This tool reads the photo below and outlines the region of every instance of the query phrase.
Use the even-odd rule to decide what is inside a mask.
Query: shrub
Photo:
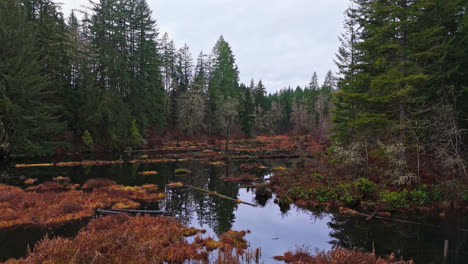
[[[433,201],[441,202],[445,200],[444,198],[444,194],[442,192],[439,187],[436,186],[431,189],[430,195],[430,199]]]
[[[312,189],[308,189],[304,187],[293,187],[289,189],[288,192],[290,194],[294,197],[298,199],[303,199],[308,200],[313,193],[313,191]]]
[[[282,205],[288,205],[292,203],[292,202],[291,198],[287,195],[286,194],[282,194],[279,199],[279,204]]]
[[[429,200],[429,195],[427,191],[427,186],[423,184],[419,189],[414,190],[410,192],[411,199],[416,205],[421,206],[428,202]]]
[[[322,181],[324,178],[324,176],[319,173],[314,173],[313,175],[318,181]]]
[[[349,263],[372,264],[392,264],[390,263],[406,264],[413,263],[413,261],[406,262],[402,260],[398,260],[393,254],[387,257],[377,257],[374,253],[369,253],[361,252],[356,249],[350,250],[337,247],[327,252],[320,252],[320,251],[313,253],[310,249],[306,248],[299,248],[292,252],[289,251],[284,254],[284,256],[274,256],[274,259],[286,262],[287,263],[313,263],[317,264],[336,263]]]
[[[465,202],[468,202],[468,190],[466,190],[462,193],[461,198],[461,200]]]
[[[86,147],[87,146],[88,148],[92,148],[94,143],[90,133],[88,130],[85,130],[83,133],[82,140]]]
[[[136,120],[134,120],[133,119],[132,124],[130,131],[130,145],[132,148],[136,148],[141,147],[144,143],[144,141],[140,134],[136,125]]]
[[[365,178],[363,178],[361,177],[355,181],[355,186],[359,191],[361,194],[367,197],[370,197],[374,195],[377,189],[377,185],[373,182]]]
[[[460,187],[461,185],[459,181],[455,179],[453,180],[449,180],[442,182],[439,186],[440,189],[445,199],[449,200],[450,201],[454,201],[457,199],[460,192]]]
[[[402,208],[406,208],[408,207],[407,200],[408,196],[408,192],[405,188],[403,191],[399,192],[395,192],[387,190],[385,190],[380,193],[380,201],[384,203],[391,210],[396,210]]]
[[[340,184],[335,187],[335,193],[339,196],[339,200],[344,202],[348,205],[355,205],[358,201],[359,199],[353,195],[353,189],[351,184],[347,183],[348,184]]]
[[[336,194],[330,190],[326,188],[322,187],[317,191],[315,191],[315,195],[318,202],[326,202],[332,199],[333,198],[338,198]]]

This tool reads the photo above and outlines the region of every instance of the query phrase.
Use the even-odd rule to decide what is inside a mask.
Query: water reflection
[[[305,245],[322,250],[327,250],[334,246],[341,246],[347,248],[357,248],[370,251],[374,248],[377,254],[388,254],[392,252],[407,259],[413,259],[418,263],[442,263],[443,241],[447,239],[450,247],[448,263],[468,263],[468,233],[459,230],[468,227],[468,218],[462,215],[450,214],[442,221],[438,218],[423,217],[411,219],[443,226],[436,228],[376,220],[366,221],[360,218],[334,214],[312,212],[300,209],[293,205],[288,208],[280,208],[270,200],[256,201],[254,192],[243,184],[222,181],[222,177],[238,177],[244,173],[239,167],[242,162],[234,161],[220,167],[209,165],[196,161],[181,163],[153,164],[121,164],[91,167],[58,168],[54,167],[36,168],[10,169],[9,175],[23,175],[29,178],[37,178],[42,182],[57,176],[69,176],[74,183],[83,183],[89,178],[106,177],[125,185],[140,185],[148,183],[156,184],[166,192],[166,199],[159,204],[147,204],[147,209],[163,210],[171,212],[185,224],[207,230],[209,235],[214,236],[232,229],[253,231],[247,237],[253,247],[261,247],[265,263],[273,263],[272,257],[299,246]],[[46,234],[43,230],[21,230],[14,233],[0,232],[0,260],[24,255],[28,244],[32,245]],[[187,188],[177,189],[166,188],[166,184],[175,181],[217,192],[224,195],[260,205],[256,207],[241,204]],[[282,160],[260,161],[268,168],[286,164],[292,166],[289,162]],[[268,169],[247,172],[261,179],[271,177]],[[5,183],[24,186],[23,179],[9,177],[1,180]],[[192,173],[185,175],[178,175],[173,172],[179,168],[189,169]],[[138,174],[140,171],[156,170],[159,174],[145,176]],[[80,226],[75,227],[68,230],[78,230]],[[20,249],[15,251],[11,250],[12,246]],[[55,232],[60,236],[68,233]]]

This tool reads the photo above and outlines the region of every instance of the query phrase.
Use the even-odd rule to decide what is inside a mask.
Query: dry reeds
[[[393,254],[386,257],[379,257],[372,253],[366,253],[356,250],[349,250],[341,248],[335,248],[327,252],[321,252],[311,253],[309,249],[305,248],[300,248],[293,252],[286,252],[284,256],[275,256],[274,258],[288,263],[303,264],[301,263],[330,264],[399,264],[413,264],[413,261],[409,261],[397,260]]]
[[[95,214],[95,210],[99,208],[116,208],[120,209],[137,208],[138,202],[160,202],[164,197],[164,193],[157,193],[157,186],[151,185],[132,187],[117,185],[113,181],[104,179],[97,179],[86,182],[84,186],[87,191],[75,190],[76,186],[65,183],[61,184],[57,182],[47,182],[33,187],[29,187],[29,192],[16,187],[0,184],[0,229],[33,226],[39,226],[47,228],[52,228],[61,226],[69,222],[89,218]]]
[[[177,221],[171,218],[143,216],[133,217],[126,215],[114,215],[94,219],[73,239],[56,238],[50,239],[46,237],[35,246],[33,252],[23,259],[6,261],[6,263],[26,263],[30,264],[41,263],[70,263],[83,264],[93,263],[97,264],[112,263],[184,263],[189,260],[207,263],[209,259],[208,245],[213,245],[217,248],[221,248],[218,252],[216,263],[242,263],[248,263],[258,255],[259,251],[246,251],[246,243],[243,238],[244,232],[231,231],[222,237],[219,242],[211,239],[202,239],[197,235],[191,244],[183,237],[202,233],[202,230],[184,227]]]

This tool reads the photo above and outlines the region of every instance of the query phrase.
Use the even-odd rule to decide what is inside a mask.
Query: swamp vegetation
[[[195,65],[188,44],[178,49],[167,33],[161,34],[146,0],[108,0],[90,1],[88,9],[72,12],[66,20],[59,5],[51,0],[1,0],[0,9],[0,260],[9,263],[262,263],[468,263],[468,176],[467,172],[468,62],[468,0],[379,1],[353,0],[345,13],[344,32],[339,38],[341,45],[336,55],[337,74],[329,71],[320,85],[315,72],[309,84],[268,94],[262,80],[248,84],[239,83],[239,71],[233,49],[223,36],[219,37],[210,54],[200,53]]]

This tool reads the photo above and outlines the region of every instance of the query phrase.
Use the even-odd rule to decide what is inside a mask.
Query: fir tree
[[[254,98],[252,95],[253,92],[251,88],[247,88],[243,89],[245,90],[244,96],[242,102],[242,109],[239,114],[242,130],[248,137],[252,137],[253,129],[255,121],[255,103]]]
[[[13,154],[22,155],[41,155],[50,154],[53,149],[59,146],[58,142],[53,142],[53,137],[63,130],[63,123],[58,122],[59,116],[53,115],[58,110],[49,103],[55,95],[50,89],[51,76],[46,74],[43,69],[45,56],[40,56],[40,51],[36,46],[38,41],[36,33],[36,27],[28,17],[29,10],[14,0],[5,0],[0,3],[0,55],[1,59],[0,64],[0,115],[2,126],[1,144],[5,146],[10,145]]]
[[[239,74],[238,70],[232,50],[229,44],[224,39],[221,35],[215,46],[212,53],[213,60],[210,73],[208,93],[209,99],[209,132],[210,134],[213,121],[218,118],[215,114],[218,107],[225,104],[228,97],[235,99],[240,98],[240,93],[238,87]]]

